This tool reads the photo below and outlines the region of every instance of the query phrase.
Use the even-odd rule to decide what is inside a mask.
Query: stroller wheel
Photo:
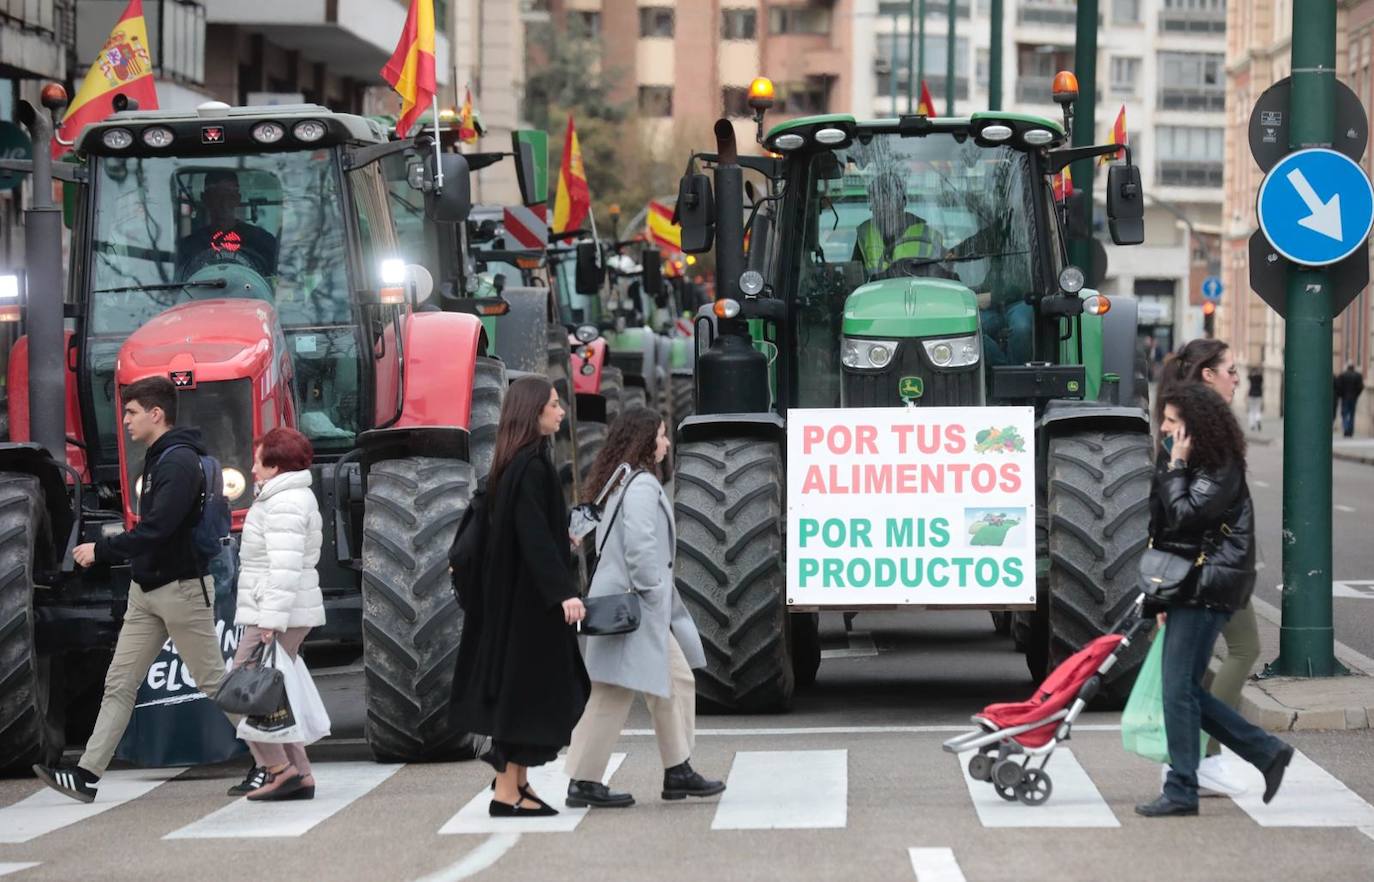
[[[992,781],[993,758],[987,754],[979,753],[970,758],[968,764],[969,775],[976,780],[985,781]]]
[[[994,780],[992,783],[995,791],[999,797],[1009,802],[1015,802],[1018,798],[1016,794],[1015,788],[1003,788]]]
[[[1027,769],[1024,773],[1020,782],[1015,789],[1016,798],[1028,806],[1036,806],[1044,804],[1052,794],[1052,782],[1049,776],[1043,771],[1034,769]]]
[[[1014,761],[1004,759],[994,763],[991,769],[991,779],[995,785],[1005,790],[1013,792],[1022,779],[1023,768]]]

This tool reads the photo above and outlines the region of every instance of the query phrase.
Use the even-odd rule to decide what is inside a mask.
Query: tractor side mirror
[[[682,251],[693,254],[710,251],[714,243],[715,227],[715,217],[711,184],[708,177],[701,173],[683,175],[680,181],[676,210],[681,228]]]
[[[1107,209],[1111,238],[1116,245],[1135,245],[1144,242],[1144,215],[1143,192],[1139,167],[1132,165],[1112,165],[1109,169],[1107,192]]]
[[[528,141],[516,141],[516,164],[517,180],[522,202],[526,207],[542,203],[546,200],[538,194],[535,173],[534,148]]]
[[[642,287],[644,292],[657,300],[663,294],[663,280],[661,264],[661,254],[657,248],[647,247],[642,250],[641,261],[643,282]]]
[[[437,182],[437,175],[435,171],[435,157],[431,155],[425,159],[426,213],[430,220],[440,223],[462,223],[466,221],[471,210],[471,187],[469,167],[464,155],[456,153],[444,153],[439,155],[443,176],[443,191],[436,193],[434,187]]]
[[[599,245],[595,242],[585,242],[577,244],[577,254],[575,274],[575,286],[578,294],[593,294],[598,293],[605,279],[605,266],[599,260]]]

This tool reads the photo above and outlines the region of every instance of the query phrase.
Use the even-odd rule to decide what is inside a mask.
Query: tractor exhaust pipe
[[[717,287],[718,297],[739,299],[738,282],[744,268],[743,239],[743,206],[744,202],[743,169],[739,166],[734,127],[728,119],[719,119],[713,128],[716,137],[718,162],[714,174],[714,185],[717,220],[716,225]]]
[[[65,422],[66,382],[63,273],[61,261],[62,213],[52,202],[51,149],[54,131],[53,118],[67,103],[66,91],[56,84],[49,84],[42,90],[42,103],[46,111],[41,111],[26,101],[20,103],[20,119],[30,131],[33,145],[33,166],[31,207],[25,211],[25,254],[27,285],[26,332],[28,339],[28,386],[30,438],[41,446],[60,464],[66,464],[66,431]]]

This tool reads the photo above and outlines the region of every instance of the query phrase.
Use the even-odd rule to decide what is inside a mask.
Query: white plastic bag
[[[246,717],[238,724],[237,735],[245,740],[268,743],[302,743],[308,745],[330,735],[331,721],[303,659],[298,656],[293,660],[286,652],[274,653],[274,666],[282,670],[290,712],[294,719],[292,725],[264,730],[252,725],[255,718]]]

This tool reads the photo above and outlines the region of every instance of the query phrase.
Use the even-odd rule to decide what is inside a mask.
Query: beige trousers
[[[225,672],[225,665],[216,630],[212,605],[207,607],[200,580],[180,580],[146,592],[135,582],[130,585],[127,608],[105,683],[104,694],[94,728],[78,766],[97,775],[104,773],[128,725],[139,687],[169,636],[200,691],[213,697]],[[206,575],[204,590],[214,602],[213,577]]]
[[[665,698],[593,681],[590,697],[583,714],[572,734],[565,766],[571,780],[600,782],[604,776],[611,754],[626,721],[635,696],[642,694],[650,713],[664,768],[671,768],[688,760],[692,754],[695,738],[695,677],[676,641],[670,634],[668,642],[670,677],[670,695]]]

